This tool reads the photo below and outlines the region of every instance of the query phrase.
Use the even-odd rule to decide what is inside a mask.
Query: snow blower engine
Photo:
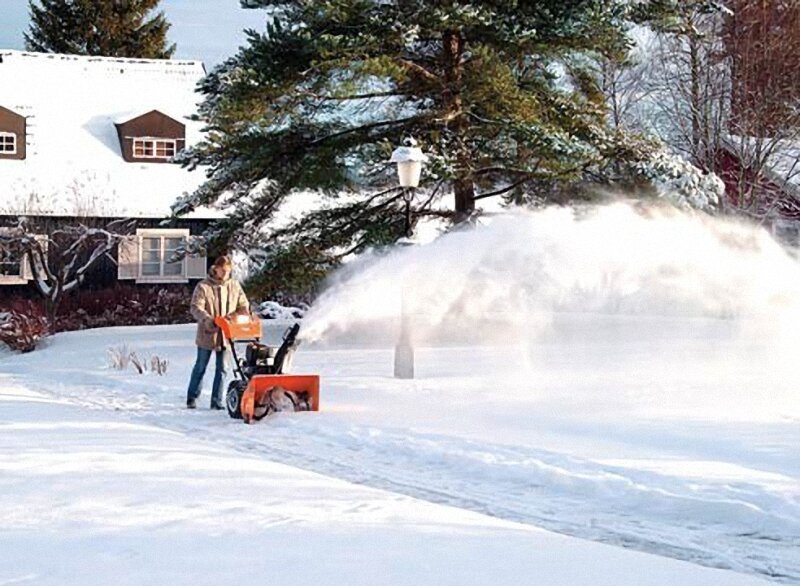
[[[216,317],[214,321],[230,344],[234,360],[236,379],[229,384],[226,396],[227,411],[232,418],[242,419],[247,423],[260,420],[272,413],[282,411],[319,411],[319,375],[292,375],[284,373],[290,366],[293,353],[297,345],[297,336],[300,326],[296,323],[284,332],[282,344],[277,347],[261,344],[262,328],[260,319],[253,315],[237,315],[228,317]],[[246,344],[243,358],[237,354],[237,344]]]

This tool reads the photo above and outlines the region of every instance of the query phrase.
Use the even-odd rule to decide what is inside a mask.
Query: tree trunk
[[[455,200],[456,222],[459,223],[469,218],[475,208],[475,196],[473,182],[469,179],[456,178],[453,185]]]
[[[45,309],[47,316],[48,321],[50,325],[51,331],[55,324],[58,307],[60,301],[60,297],[49,297],[49,296],[45,298]]]
[[[466,142],[469,126],[463,111],[461,92],[463,80],[463,68],[462,59],[464,48],[464,38],[456,31],[446,31],[443,36],[444,64],[444,88],[442,96],[445,115],[451,130],[455,136],[456,151],[455,156],[456,163],[455,176],[453,184],[456,222],[464,221],[471,215],[475,208],[475,191],[471,176],[471,164],[470,155]]]
[[[690,99],[691,121],[691,140],[694,158],[697,163],[703,168],[708,168],[701,137],[702,132],[700,114],[703,97],[700,92],[700,85],[701,67],[699,55],[699,40],[693,32],[688,38],[690,62]],[[692,26],[697,25],[693,21]]]

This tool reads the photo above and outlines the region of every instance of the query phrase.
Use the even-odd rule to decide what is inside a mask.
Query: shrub
[[[301,303],[299,307],[291,306],[287,307],[273,301],[265,301],[258,304],[255,313],[264,319],[302,319],[309,307]]]
[[[117,370],[125,370],[130,366],[140,374],[144,374],[147,370],[160,376],[166,374],[168,365],[168,360],[162,359],[157,355],[153,355],[147,360],[140,357],[135,351],[131,351],[125,343],[117,347],[113,347],[108,349],[109,358],[111,367]]]
[[[131,353],[126,344],[117,347],[113,347],[108,349],[109,358],[111,367],[116,370],[124,370],[128,367]]]
[[[28,315],[14,311],[0,312],[0,340],[13,349],[22,352],[29,352],[34,350],[41,339],[50,334],[47,320],[44,316]]]
[[[54,322],[48,324],[41,299],[30,299],[22,297],[6,297],[0,300],[0,314],[4,316],[4,330],[0,339],[15,349],[33,350],[40,339],[50,333],[100,327],[189,323],[193,321],[189,311],[192,290],[186,285],[163,287],[156,286],[148,287],[119,285],[111,288],[99,290],[78,290],[63,298]]]
[[[99,291],[79,291],[62,302],[54,331],[65,331],[98,327],[141,325],[156,325],[186,323],[192,321],[189,311],[191,292],[187,286],[167,287],[139,287],[123,285]]]
[[[143,374],[148,371],[148,363],[150,371],[161,376],[166,373],[168,362],[166,359],[162,359],[156,355],[152,355],[149,361],[140,358],[135,352],[131,352],[130,359],[131,364],[139,374]]]

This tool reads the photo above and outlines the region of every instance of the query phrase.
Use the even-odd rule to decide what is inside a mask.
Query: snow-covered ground
[[[0,583],[312,583],[362,583],[735,584],[759,581],[754,575],[800,581],[800,416],[792,381],[770,378],[757,340],[742,345],[725,320],[634,319],[596,315],[558,316],[548,340],[527,345],[418,348],[416,380],[393,379],[391,349],[305,346],[296,357],[294,371],[322,374],[322,410],[318,413],[280,414],[252,427],[210,410],[187,411],[183,406],[186,381],[193,357],[193,325],[117,328],[58,334],[44,348],[29,355],[0,354]],[[107,350],[125,345],[142,356],[155,354],[170,361],[165,377],[111,369]],[[276,339],[284,325],[268,321],[269,336]],[[701,349],[700,358],[689,366],[684,359]],[[778,402],[762,396],[774,388]],[[721,400],[735,408],[713,408]]]

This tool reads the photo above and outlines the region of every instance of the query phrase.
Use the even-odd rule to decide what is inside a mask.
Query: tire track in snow
[[[769,514],[770,496],[754,487],[750,494],[742,483],[721,492],[719,485],[704,488],[655,473],[604,465],[550,452],[472,441],[451,437],[374,427],[344,426],[312,415],[278,416],[251,427],[232,421],[221,424],[218,419],[193,425],[185,419],[141,414],[148,422],[260,457],[367,486],[532,525],[568,535],[626,547],[709,566],[765,576],[787,583],[800,583],[800,518],[788,519]]]

